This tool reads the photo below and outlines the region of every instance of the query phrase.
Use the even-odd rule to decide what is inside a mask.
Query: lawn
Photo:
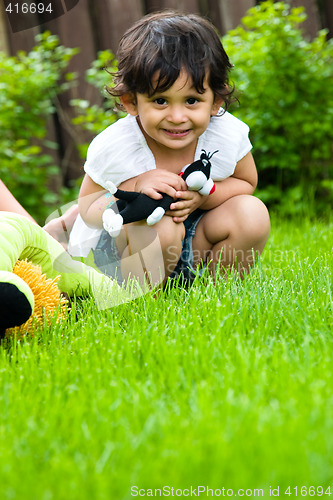
[[[216,496],[254,496],[294,498],[313,494],[327,498],[333,495],[333,387],[332,222],[303,220],[282,221],[273,216],[272,233],[261,262],[244,281],[221,280],[214,286],[210,280],[198,281],[189,289],[175,288],[157,298],[147,294],[129,303],[100,312],[92,301],[74,303],[67,323],[41,333],[37,339],[0,348],[0,500],[118,500],[155,495],[210,498],[215,491]]]

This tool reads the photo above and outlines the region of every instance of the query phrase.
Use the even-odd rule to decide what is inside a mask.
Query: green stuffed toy
[[[19,327],[35,315],[36,307],[36,300],[41,304],[39,316],[43,317],[43,303],[45,309],[52,296],[54,300],[53,310],[61,315],[65,306],[64,299],[61,299],[60,292],[65,293],[70,297],[91,294],[94,298],[99,309],[104,309],[118,305],[132,299],[132,295],[122,288],[114,281],[92,267],[73,259],[56,240],[40,227],[21,215],[7,212],[0,212],[0,339],[9,333],[7,329]],[[24,278],[30,276],[33,286],[29,285],[29,280]],[[55,293],[55,286],[59,293]]]

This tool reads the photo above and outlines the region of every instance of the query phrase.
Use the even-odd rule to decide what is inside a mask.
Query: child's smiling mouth
[[[181,130],[183,129],[163,129],[163,133],[164,132],[169,136],[175,138],[181,138],[187,136],[190,132],[191,129]]]

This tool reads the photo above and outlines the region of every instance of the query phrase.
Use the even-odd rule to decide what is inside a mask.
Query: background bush
[[[327,211],[327,206],[333,203],[333,40],[326,41],[326,31],[320,31],[316,39],[309,41],[304,38],[300,24],[306,19],[303,7],[291,9],[285,2],[266,1],[249,10],[247,16],[242,19],[242,25],[228,33],[222,40],[231,61],[235,66],[232,74],[236,87],[239,91],[240,107],[230,110],[250,126],[255,158],[260,175],[259,195],[269,206],[278,205],[280,212],[287,214],[307,211],[312,201],[317,212]]]
[[[58,38],[46,32],[36,37],[37,45],[30,53],[20,52],[14,57],[8,57],[0,52],[0,178],[24,206],[38,221],[42,223],[50,211],[51,206],[61,202],[61,196],[50,189],[52,181],[60,174],[60,168],[55,163],[52,157],[44,152],[43,145],[57,150],[58,144],[46,140],[48,121],[55,111],[54,103],[56,95],[65,90],[75,79],[75,75],[67,73],[62,84],[58,83],[64,73],[70,60],[78,50],[60,46]]]
[[[250,10],[238,28],[229,32],[222,40],[234,68],[232,75],[241,103],[230,111],[250,125],[250,137],[254,147],[253,152],[259,172],[259,196],[270,208],[277,207],[280,214],[324,213],[333,202],[333,40],[326,41],[326,31],[320,31],[316,39],[309,41],[303,35],[302,26],[305,16],[303,7],[291,9],[287,3],[268,0]],[[45,33],[38,37],[36,47],[28,54],[21,52],[15,57],[0,56],[0,125],[2,132],[0,139],[0,177],[20,201],[39,221],[43,221],[51,210],[76,196],[70,189],[50,190],[50,180],[60,175],[59,168],[41,145],[57,148],[57,144],[46,141],[48,121],[55,111],[56,95],[77,82],[76,74],[66,73],[68,62],[78,50],[61,47],[57,37]],[[78,131],[86,130],[96,135],[122,115],[115,108],[115,101],[104,92],[105,85],[110,83],[111,75],[103,69],[107,66],[112,73],[116,68],[116,61],[111,51],[102,51],[86,73],[86,79],[103,94],[99,105],[83,99],[71,100],[75,115],[71,125]],[[86,134],[76,133],[77,145],[81,158],[85,158],[87,147]]]

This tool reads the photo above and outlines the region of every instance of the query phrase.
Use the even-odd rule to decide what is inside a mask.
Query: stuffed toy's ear
[[[6,329],[21,325],[27,321],[31,315],[34,309],[34,297],[32,292],[28,285],[18,276],[13,273],[4,271],[0,271],[0,338],[4,338]]]
[[[6,272],[0,272],[0,302],[4,302],[6,306],[6,310],[1,309],[0,324],[1,333],[7,337],[15,335],[18,339],[27,334],[32,335],[35,328],[52,319],[53,317],[57,321],[64,316],[67,302],[61,295],[57,285],[58,278],[54,279],[49,279],[44,275],[39,267],[26,260],[16,262],[12,273]]]
[[[60,294],[65,293],[70,297],[91,294],[101,310],[118,305],[131,300],[137,295],[118,286],[117,282],[95,269],[91,261],[86,265],[82,262],[74,260],[55,239],[40,227],[23,216],[7,212],[0,212],[0,270],[6,274],[0,274],[0,331],[7,336],[10,328],[15,329],[15,336],[19,338],[22,330],[27,331],[25,324],[20,329],[20,333],[16,333],[16,328],[26,319],[34,321],[40,317],[44,322],[45,314],[50,317],[60,316],[62,308],[66,308]],[[33,332],[34,326],[29,326],[28,333]],[[19,276],[21,280],[13,276],[13,272]],[[31,269],[22,269],[23,264]],[[17,260],[21,264],[17,269]]]

